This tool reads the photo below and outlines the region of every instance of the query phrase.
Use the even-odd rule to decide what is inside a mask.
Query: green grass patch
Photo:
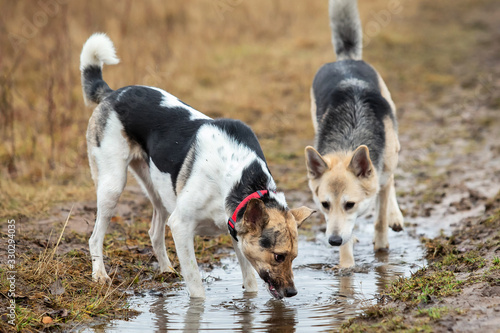
[[[365,332],[372,332],[376,333],[389,332],[430,333],[434,331],[432,327],[428,324],[428,320],[423,319],[410,323],[405,322],[403,314],[397,315],[392,314],[376,321],[372,320],[369,322],[364,321],[360,323],[359,319],[351,319],[340,328],[340,332],[352,333]]]
[[[419,316],[424,316],[428,317],[432,320],[437,320],[442,318],[442,316],[447,314],[450,312],[449,308],[445,307],[429,307],[431,308],[422,309],[418,309],[417,312]]]
[[[387,291],[387,294],[396,300],[400,300],[415,305],[421,303],[426,303],[431,300],[431,297],[443,297],[455,294],[460,292],[463,281],[457,280],[453,272],[447,271],[436,271],[433,269],[423,269],[418,271],[409,278],[401,278],[397,280],[391,285]]]

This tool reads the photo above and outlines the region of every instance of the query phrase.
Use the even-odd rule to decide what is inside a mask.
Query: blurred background
[[[310,118],[309,89],[316,70],[324,63],[334,61],[326,0],[306,1],[273,0],[93,1],[42,0],[36,1],[16,1],[0,0],[0,216],[33,216],[46,213],[51,205],[58,202],[92,200],[95,194],[87,162],[85,131],[92,110],[84,106],[80,83],[79,58],[82,45],[93,32],[106,32],[114,43],[121,63],[115,66],[104,66],[103,77],[112,89],[133,84],[158,86],[211,117],[226,117],[240,119],[251,126],[259,138],[275,178],[282,189],[307,191],[303,148],[313,142],[314,134]],[[359,5],[365,38],[364,58],[382,73],[397,105],[403,151],[401,169],[407,173],[415,167],[415,150],[427,156],[429,147],[442,137],[426,136],[418,126],[438,125],[430,132],[434,133],[447,126],[443,112],[430,112],[437,108],[457,115],[480,104],[497,109],[500,101],[492,89],[498,83],[491,68],[499,69],[490,44],[498,45],[498,20],[488,14],[497,12],[498,0],[360,0]],[[411,142],[423,137],[421,146],[412,146]],[[486,121],[480,126],[490,126],[491,122]]]

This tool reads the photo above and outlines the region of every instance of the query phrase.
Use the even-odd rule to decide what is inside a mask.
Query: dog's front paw
[[[402,224],[398,223],[396,224],[390,225],[390,227],[393,231],[398,232],[402,231],[403,229],[403,228]]]
[[[342,250],[340,253],[339,263],[338,267],[342,269],[346,268],[350,268],[354,266],[355,264],[354,258],[352,253],[352,249],[350,252],[349,250],[344,252]]]
[[[398,207],[394,212],[390,212],[388,218],[388,225],[393,231],[398,232],[399,232],[403,230],[404,222],[404,218],[401,212]]]
[[[202,288],[189,288],[189,292],[190,298],[204,299],[206,298],[205,294],[205,290]]]
[[[336,267],[342,269],[351,268],[355,266],[354,258],[340,258],[340,261],[338,266]]]
[[[349,268],[354,266],[355,265],[353,253],[353,243],[357,240],[354,236],[350,241],[340,247],[339,256],[340,254],[339,263],[339,267],[342,268]]]
[[[180,274],[171,266],[167,266],[163,268],[161,266],[160,268],[160,273],[171,273]]]
[[[253,281],[250,281],[244,282],[243,287],[245,290],[245,292],[254,293],[258,291],[258,285],[256,279],[253,279]]]
[[[381,236],[380,239],[375,238],[373,243],[374,245],[374,250],[375,252],[382,251],[388,251],[389,247],[389,243],[388,243],[387,239],[383,239]]]
[[[92,276],[93,281],[102,284],[111,284],[111,279],[107,274],[106,272],[95,272],[97,273],[93,273]]]
[[[389,226],[393,231],[398,232],[402,231],[404,222],[402,215],[401,216],[400,218],[396,216],[394,217],[389,217]]]
[[[380,232],[375,231],[375,234],[373,239],[374,249],[375,252],[380,251],[387,251],[389,248],[389,244],[388,240],[387,231],[382,232],[378,231]]]

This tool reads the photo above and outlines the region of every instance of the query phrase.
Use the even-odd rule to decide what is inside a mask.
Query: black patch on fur
[[[267,283],[271,284],[275,289],[279,289],[283,286],[283,282],[285,282],[281,279],[275,279],[277,280],[272,279],[270,274],[268,270],[259,270],[258,273],[261,279]]]
[[[262,235],[259,240],[259,243],[262,248],[268,249],[273,248],[276,244],[276,233],[274,229],[267,229],[263,230]]]
[[[99,66],[93,65],[88,65],[82,72],[82,82],[83,90],[86,96],[86,99],[98,104],[110,93],[113,91],[102,78],[102,70]]]
[[[209,124],[220,129],[237,142],[254,151],[261,159],[265,161],[264,155],[256,136],[247,125],[240,121],[228,119],[198,119],[190,120],[191,113],[182,107],[168,107],[160,106],[164,95],[159,91],[150,87],[134,86],[129,86],[117,90],[110,94],[108,99],[117,113],[128,137],[138,143],[147,154],[148,160],[150,157],[160,171],[171,175],[171,180],[175,191],[177,184],[177,178],[185,160],[196,139],[196,135],[202,125]],[[190,174],[195,159],[188,164]],[[267,177],[264,186],[255,189],[265,189],[267,184]],[[249,178],[244,184],[251,182]]]
[[[265,281],[266,282],[270,282],[271,280],[270,275],[268,270],[260,270],[258,273],[261,279]]]
[[[353,151],[358,147],[363,144],[368,146],[371,160],[376,168],[380,170],[382,166],[382,158],[385,146],[385,130],[383,121],[386,117],[390,117],[396,127],[396,121],[389,104],[381,95],[376,72],[367,64],[363,61],[345,60],[326,64],[319,70],[313,82],[313,88],[317,106],[318,131],[316,135],[316,148],[321,155],[336,151]],[[363,86],[355,85],[343,86],[343,81],[349,79],[356,79],[363,82]]]
[[[214,121],[210,119],[200,119],[190,120],[190,112],[181,107],[164,107],[160,105],[163,98],[162,93],[149,87],[131,86],[118,89],[109,97],[115,99],[113,108],[117,113],[129,138],[137,142],[146,153],[160,171],[171,175],[171,180],[175,191],[177,178],[184,161],[191,147],[195,141],[197,132],[202,125]],[[124,89],[129,89],[121,95],[117,101],[118,96]]]
[[[232,189],[229,195],[226,199],[226,205],[231,209],[229,210],[234,211],[241,201],[249,195],[259,190],[266,190],[269,178],[262,168],[261,164],[257,161],[255,161],[244,169],[240,180]],[[269,192],[259,199],[264,203],[267,208],[275,208],[284,211],[287,209],[281,206],[275,199],[270,197]],[[245,205],[238,213],[236,222],[240,221],[243,216],[246,209]]]
[[[243,171],[239,182],[234,186],[226,200],[226,204],[233,212],[245,197],[259,190],[268,190],[267,185],[269,182],[269,178],[258,161],[254,161],[247,167]],[[212,124],[221,129],[237,142],[249,148],[256,153],[259,158],[266,162],[265,157],[257,138],[253,131],[245,124],[239,120],[225,119],[216,119]],[[286,208],[281,206],[277,201],[266,194],[261,199],[267,208],[276,208],[284,211]],[[243,217],[246,206],[239,211],[236,223]],[[271,173],[266,164],[267,172]]]
[[[265,157],[257,138],[253,131],[247,125],[242,122],[238,120],[228,119],[216,119],[212,124],[221,129],[225,132],[237,142],[246,146],[255,152],[259,158],[261,158],[265,162]]]

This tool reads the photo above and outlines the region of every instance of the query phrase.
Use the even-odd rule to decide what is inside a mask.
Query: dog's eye
[[[321,203],[324,209],[325,208],[327,210],[331,209],[330,208],[330,203],[326,201],[322,202]]]
[[[355,202],[348,202],[350,201],[346,202],[344,206],[346,211],[351,209],[355,206]]]
[[[275,261],[279,263],[282,263],[285,259],[285,255],[281,254],[274,254]]]

